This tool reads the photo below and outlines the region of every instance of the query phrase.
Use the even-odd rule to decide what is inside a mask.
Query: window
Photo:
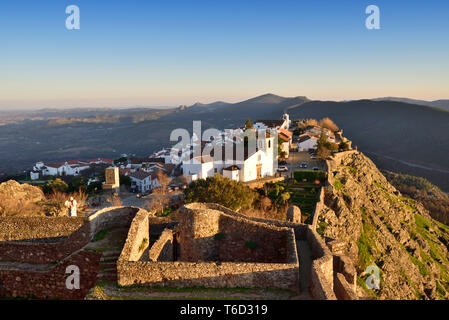
[[[268,148],[271,148],[271,140],[269,140],[268,143]]]

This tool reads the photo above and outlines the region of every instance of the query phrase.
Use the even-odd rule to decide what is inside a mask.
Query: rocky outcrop
[[[0,184],[0,216],[10,216],[15,215],[19,216],[40,215],[45,215],[42,207],[37,205],[38,202],[46,200],[44,194],[40,188],[32,186],[28,184],[21,184],[13,180],[8,181]]]
[[[449,256],[448,252],[449,228],[433,220],[421,204],[403,196],[394,187],[390,185],[371,160],[358,151],[351,151],[336,154],[331,160],[327,160],[328,172],[328,183],[325,189],[325,206],[320,212],[317,226],[326,238],[336,239],[344,244],[341,251],[352,260],[357,269],[357,282],[360,287],[357,291],[361,296],[382,299],[447,299],[449,290]],[[380,270],[380,289],[372,290],[366,287],[366,279],[370,276],[369,271],[376,267]]]

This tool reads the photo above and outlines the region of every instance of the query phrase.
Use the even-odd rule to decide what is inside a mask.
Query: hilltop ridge
[[[318,230],[324,237],[341,240],[345,243],[344,253],[349,256],[357,267],[358,281],[362,294],[381,299],[447,299],[449,295],[449,255],[448,251],[449,237],[449,227],[432,219],[428,211],[418,202],[404,196],[391,185],[368,157],[357,151],[352,151],[338,154],[331,160],[327,160],[330,184],[325,187],[325,205],[318,218]],[[365,283],[366,276],[364,273],[367,267],[374,265],[380,269],[380,290],[367,290]]]

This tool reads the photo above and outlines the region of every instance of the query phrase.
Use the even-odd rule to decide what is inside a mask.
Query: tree
[[[304,130],[306,128],[310,126],[316,126],[318,125],[318,121],[315,119],[305,119],[305,120],[301,122],[300,127],[300,129]]]
[[[87,189],[87,182],[85,178],[81,176],[73,176],[68,184],[68,187],[67,192],[73,192],[77,191],[81,189],[84,191],[88,190]]]
[[[252,190],[240,181],[231,180],[219,174],[215,174],[215,176],[197,180],[192,182],[187,189],[184,190],[186,203],[197,202],[210,202],[220,204],[233,210],[250,209],[258,195],[255,191]]]
[[[132,182],[130,177],[129,176],[121,175],[119,176],[120,184],[122,185],[126,185],[124,186],[130,187]]]
[[[324,146],[319,146],[317,150],[317,157],[321,159],[325,159],[329,157],[331,153],[329,149]]]
[[[62,192],[64,193],[68,191],[68,184],[59,178],[57,178],[55,179],[50,181],[43,186],[43,189],[44,193],[50,193],[55,191]]]
[[[326,128],[332,131],[333,132],[335,132],[339,130],[338,126],[333,122],[334,121],[327,117],[322,119],[321,119],[319,123],[319,126],[323,128]]]
[[[248,129],[254,128],[253,127],[252,123],[250,119],[247,119],[245,124],[245,128]]]
[[[163,213],[166,208],[171,202],[167,194],[167,188],[171,180],[162,170],[158,170],[156,177],[158,181],[158,187],[153,189],[153,192],[151,196],[151,202],[147,203],[146,208],[151,211],[156,211],[159,213]]]

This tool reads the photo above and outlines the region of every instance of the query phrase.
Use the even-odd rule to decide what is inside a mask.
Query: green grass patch
[[[344,188],[345,186],[339,179],[335,179],[335,181],[333,185],[336,190],[340,190]]]
[[[346,167],[352,176],[355,176],[357,173],[357,169],[351,166],[346,166]]]
[[[322,237],[324,237],[324,232],[328,225],[328,224],[323,221],[320,221],[318,224],[318,226],[316,230],[318,234]]]
[[[102,230],[101,230],[95,235],[93,240],[92,241],[92,242],[96,242],[101,240],[105,238],[106,234],[112,229],[104,229]]]
[[[409,256],[413,264],[417,265],[419,269],[419,271],[422,276],[426,276],[430,274],[428,270],[427,269],[424,264],[415,257],[413,255],[409,254]]]
[[[139,247],[139,251],[143,251],[145,248],[148,242],[148,239],[147,238],[143,238],[143,239]]]
[[[176,210],[172,208],[166,208],[162,211],[160,211],[156,213],[156,216],[161,217],[165,217],[169,215],[170,214]]]
[[[358,256],[359,264],[362,269],[366,269],[366,267],[374,262],[375,260],[373,255],[377,249],[373,239],[375,239],[376,231],[374,227],[369,223],[368,218],[366,214],[366,207],[360,207],[362,214],[362,224],[360,236],[357,242],[358,249]]]

